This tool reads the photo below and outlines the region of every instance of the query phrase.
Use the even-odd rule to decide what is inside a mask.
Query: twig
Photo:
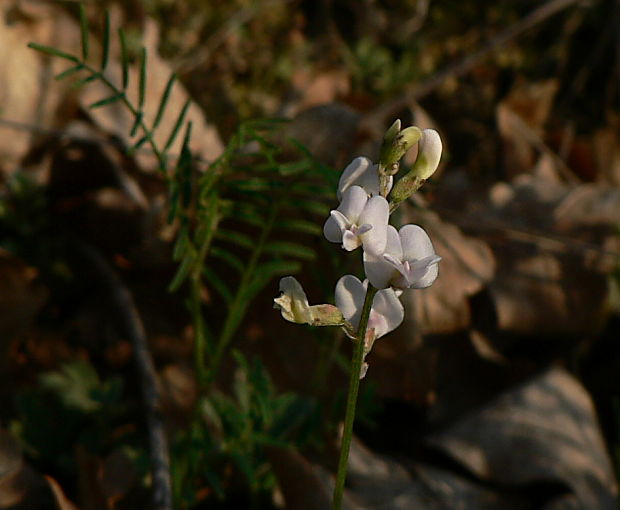
[[[100,253],[88,245],[80,244],[79,248],[91,263],[101,279],[101,283],[109,294],[112,302],[121,321],[122,329],[132,344],[136,363],[140,376],[140,382],[146,414],[146,422],[148,430],[151,462],[153,495],[153,510],[172,510],[172,496],[168,445],[161,412],[160,393],[154,363],[148,347],[143,324],[132,297],[128,289]]]
[[[504,30],[482,48],[466,56],[458,62],[445,68],[411,89],[404,92],[394,99],[383,104],[367,115],[363,122],[366,129],[375,130],[374,126],[382,126],[384,118],[391,117],[402,108],[428,94],[437,88],[447,79],[451,77],[459,77],[467,73],[484,58],[524,32],[564,9],[576,3],[581,0],[549,0],[548,2],[534,10],[519,21]]]

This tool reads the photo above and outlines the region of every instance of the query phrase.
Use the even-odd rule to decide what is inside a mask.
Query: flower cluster
[[[352,275],[344,275],[337,283],[335,293],[336,306],[326,304],[310,306],[305,293],[298,281],[290,276],[280,279],[280,296],[274,300],[276,308],[280,309],[283,317],[288,321],[317,326],[342,326],[350,337],[356,340],[361,333],[358,329],[366,296],[371,288],[375,291],[364,337],[364,356],[370,351],[375,340],[395,329],[404,320],[404,309],[399,299],[400,294],[406,289],[429,287],[438,276],[438,263],[441,259],[435,252],[430,238],[420,226],[409,224],[397,229],[389,224],[390,215],[400,203],[414,193],[438,167],[442,149],[441,139],[435,130],[412,127],[401,130],[398,119],[385,134],[378,164],[364,157],[355,158],[344,170],[338,185],[337,194],[340,204],[331,212],[324,225],[323,232],[328,241],[339,244],[347,251],[352,251],[361,246],[363,251],[363,262],[366,278],[363,282]],[[418,142],[418,156],[412,168],[393,185],[394,175],[398,174],[401,157]],[[364,362],[360,377],[364,376],[367,366]]]

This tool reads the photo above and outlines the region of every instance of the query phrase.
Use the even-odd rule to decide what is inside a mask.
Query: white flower
[[[288,276],[281,279],[279,287],[281,294],[279,297],[274,299],[274,308],[280,309],[283,318],[291,322],[303,324],[312,324],[312,315],[306,295],[300,283],[293,276]]]
[[[332,210],[329,217],[324,225],[324,235],[330,242],[341,243],[344,250],[351,251],[363,244],[364,250],[376,255],[380,255],[385,250],[387,226],[389,217],[389,205],[386,199],[379,195],[368,197],[365,190],[359,186],[351,186],[343,194],[342,201],[336,210]]]
[[[435,252],[429,237],[423,229],[416,225],[405,225],[398,232],[391,224],[387,228],[387,241],[384,253],[378,256],[370,253],[364,252],[364,266],[367,278],[376,288],[383,288],[391,286],[398,288],[425,288],[430,286],[438,276],[438,263],[441,259]]]
[[[404,318],[404,308],[393,289],[389,288],[377,292],[374,298],[368,322],[366,343],[371,345],[374,340],[390,332],[400,325]],[[357,329],[360,319],[368,285],[368,280],[363,283],[353,275],[345,275],[337,282],[335,294],[336,304],[345,318]],[[374,336],[368,334],[374,331]],[[370,335],[370,342],[367,340]]]
[[[364,189],[369,196],[380,195],[380,184],[378,170],[378,165],[373,164],[367,157],[357,157],[345,168],[340,178],[337,190],[337,196],[340,201],[344,192],[352,186],[359,186]],[[387,194],[391,190],[394,179],[390,176],[388,183]]]

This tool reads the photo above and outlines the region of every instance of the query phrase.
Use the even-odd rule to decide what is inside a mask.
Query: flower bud
[[[422,133],[419,145],[419,149],[417,158],[410,172],[411,173],[423,180],[427,180],[437,169],[441,158],[442,150],[442,143],[438,132],[432,129],[424,129]]]
[[[381,148],[379,161],[381,167],[390,171],[413,145],[419,141],[422,135],[422,131],[415,126],[411,126],[395,134],[393,132],[396,122],[387,131]]]
[[[385,133],[383,140],[384,140],[384,144],[391,144],[395,137],[397,136],[401,129],[401,123],[400,119],[396,119],[390,127]]]
[[[411,170],[395,184],[390,196],[390,211],[394,211],[396,204],[408,198],[419,189],[430,176],[436,171],[441,157],[442,149],[442,143],[439,134],[434,129],[426,129],[421,132],[422,134],[419,145],[418,156]]]

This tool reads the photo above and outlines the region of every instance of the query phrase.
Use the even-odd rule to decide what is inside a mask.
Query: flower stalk
[[[352,358],[346,409],[337,474],[331,510],[340,510],[341,508],[348,465],[348,461],[351,442],[360,382],[360,378],[365,351],[365,340],[367,333],[369,319],[373,301],[378,290],[369,283],[355,340]]]

